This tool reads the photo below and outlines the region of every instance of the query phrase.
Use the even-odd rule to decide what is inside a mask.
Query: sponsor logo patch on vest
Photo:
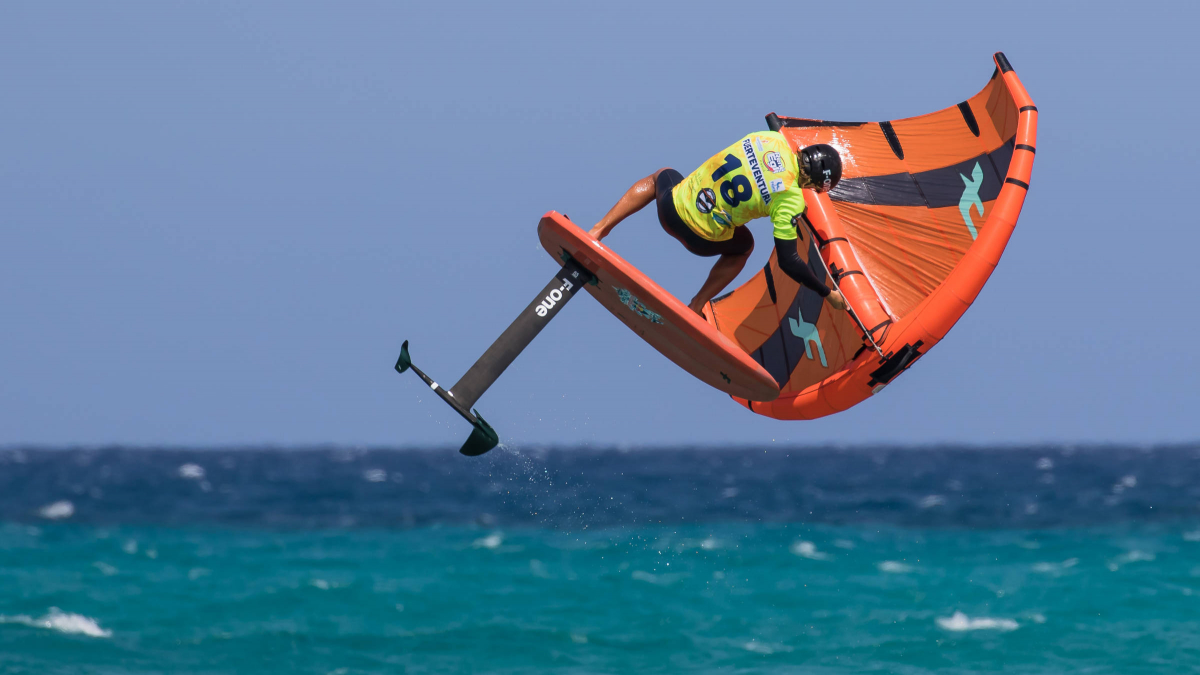
[[[764,158],[764,161],[769,171],[773,173],[781,173],[784,169],[784,163],[780,153],[773,151],[766,154]]]
[[[769,184],[771,192],[782,192],[785,188],[785,182],[781,179],[772,179]]]
[[[698,193],[695,204],[697,209],[700,213],[707,214],[713,210],[716,204],[716,196],[714,191],[710,188],[704,188]]]

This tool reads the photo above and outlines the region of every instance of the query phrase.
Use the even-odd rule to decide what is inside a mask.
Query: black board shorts
[[[721,255],[744,255],[754,249],[753,236],[746,227],[735,227],[733,238],[723,241],[712,241],[704,239],[698,235],[682,221],[674,205],[672,194],[673,188],[683,181],[684,177],[675,169],[665,169],[658,174],[655,187],[658,216],[661,225],[666,232],[680,240],[691,253],[703,257],[711,257]]]

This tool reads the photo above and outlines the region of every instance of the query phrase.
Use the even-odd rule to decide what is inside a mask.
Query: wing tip
[[[1006,56],[1003,52],[996,52],[994,55],[994,59],[997,66],[1002,73],[1007,73],[1013,71],[1012,67]]]

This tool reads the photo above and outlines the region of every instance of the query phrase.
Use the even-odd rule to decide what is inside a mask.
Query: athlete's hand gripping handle
[[[824,299],[834,308],[838,310],[848,310],[848,304],[842,295],[839,290],[831,290],[829,295]]]

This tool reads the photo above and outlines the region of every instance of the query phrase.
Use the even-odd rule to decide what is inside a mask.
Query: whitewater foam
[[[66,634],[75,634],[98,638],[106,638],[111,637],[113,631],[104,629],[93,619],[86,616],[74,613],[64,612],[56,607],[51,607],[46,615],[36,619],[26,615],[0,616],[0,623],[11,623],[52,630]]]
[[[1123,566],[1131,563],[1140,562],[1150,562],[1156,560],[1156,554],[1138,550],[1131,550],[1112,560],[1107,563],[1107,568],[1111,571],[1117,571]]]
[[[773,644],[765,643],[754,640],[750,640],[742,645],[745,650],[751,652],[764,655],[768,655],[780,652],[791,652],[793,649],[785,645]]]
[[[74,515],[75,507],[72,502],[65,500],[60,500],[44,506],[38,510],[38,515],[43,518],[50,520],[59,520],[69,518]]]
[[[830,556],[817,550],[814,543],[802,540],[796,542],[791,545],[790,550],[795,555],[809,559],[816,560],[827,560]]]
[[[499,532],[495,532],[484,537],[476,539],[473,543],[474,548],[497,549],[504,543],[503,534]]]
[[[662,586],[670,585],[678,579],[680,575],[672,574],[655,574],[640,570],[634,570],[631,574],[632,579]]]
[[[178,467],[177,473],[179,477],[188,480],[203,480],[206,475],[205,469],[200,465],[193,463],[186,463]]]
[[[940,495],[928,495],[920,500],[919,503],[920,508],[927,509],[945,505],[946,501],[944,497]]]
[[[1019,625],[1016,621],[1009,619],[1001,619],[986,617],[972,618],[960,611],[956,611],[951,617],[940,617],[935,620],[937,624],[941,629],[957,632],[980,630],[992,630],[1009,631],[1019,629]]]
[[[1069,558],[1060,563],[1048,562],[1041,562],[1034,564],[1032,568],[1035,572],[1053,574],[1057,574],[1078,564],[1079,558]]]

